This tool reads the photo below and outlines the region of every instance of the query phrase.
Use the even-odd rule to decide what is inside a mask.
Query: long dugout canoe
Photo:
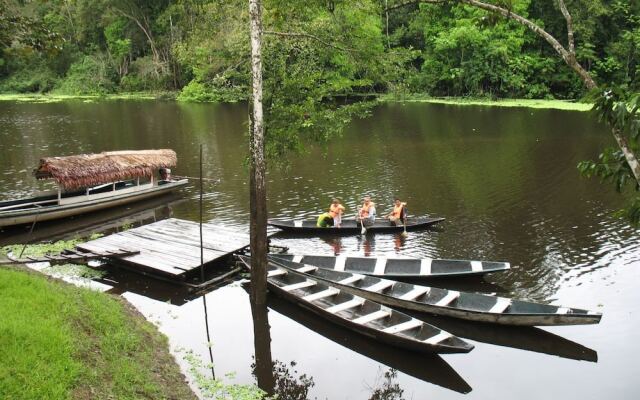
[[[471,321],[523,326],[542,326],[592,324],[599,323],[602,314],[586,310],[515,300],[507,298],[435,288],[363,275],[324,269],[309,265],[271,258],[270,263],[275,267],[306,274],[312,279],[323,282],[336,288],[391,307],[395,307],[437,315],[452,317]]]
[[[267,223],[286,232],[297,233],[311,233],[336,235],[345,234],[356,234],[361,233],[362,225],[354,219],[343,219],[340,227],[327,227],[323,228],[316,225],[317,221],[312,219],[298,220],[270,219]],[[437,217],[433,218],[429,217],[413,217],[408,219],[406,226],[407,231],[429,228],[443,222],[446,218]],[[403,225],[398,226],[389,222],[388,220],[378,218],[372,226],[366,227],[367,232],[401,232],[405,229]]]
[[[433,259],[428,258],[418,259],[407,258],[367,257],[332,256],[316,255],[301,255],[276,254],[269,256],[275,259],[290,261],[312,265],[322,268],[389,278],[448,278],[483,275],[489,273],[505,271],[510,269],[510,264],[506,262],[479,261]]]
[[[474,346],[436,327],[401,312],[334,287],[322,281],[314,279],[303,273],[308,266],[296,271],[281,267],[271,262],[269,266],[267,281],[270,289],[277,294],[308,309],[327,320],[385,343],[414,351],[429,353],[465,353],[471,351]],[[242,263],[250,270],[250,257],[238,256]]]

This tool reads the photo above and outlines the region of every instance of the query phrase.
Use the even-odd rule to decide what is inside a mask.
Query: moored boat
[[[324,282],[312,278],[304,274],[304,269],[296,271],[280,267],[274,263],[270,263],[267,280],[270,290],[283,297],[294,302],[335,323],[385,343],[412,350],[430,353],[434,352],[449,353],[465,353],[474,349],[472,345],[436,327],[398,311],[331,286]],[[250,257],[238,256],[245,266],[250,269]]]
[[[273,266],[292,271],[305,273],[309,277],[361,297],[389,306],[472,321],[524,326],[573,325],[599,323],[602,314],[586,310],[522,301],[501,297],[436,288],[395,281],[366,275],[324,269],[313,266],[270,257],[270,262]]]
[[[175,166],[178,159],[174,150],[160,150],[120,151],[62,157],[50,157],[41,159],[38,167],[34,172],[36,179],[52,179],[58,184],[58,189],[35,197],[0,202],[0,227],[34,223],[77,215],[134,202],[167,193],[188,183],[186,179],[175,180],[171,178],[169,167]]]
[[[489,273],[505,271],[510,269],[510,264],[506,262],[458,260],[453,260],[422,258],[423,259],[411,258],[363,257],[312,255],[273,254],[272,257],[279,259],[313,265],[323,268],[389,278],[404,278],[408,279],[421,278],[450,278],[482,275]]]
[[[343,219],[340,227],[331,226],[329,227],[318,227],[316,220],[309,219],[299,220],[271,219],[267,223],[286,232],[297,233],[335,234],[356,234],[361,232],[362,226],[359,222],[354,219]],[[406,225],[406,230],[409,231],[432,227],[444,221],[446,218],[436,217],[408,217]],[[396,225],[385,219],[377,219],[373,225],[366,227],[366,232],[402,232],[405,228],[403,225]]]

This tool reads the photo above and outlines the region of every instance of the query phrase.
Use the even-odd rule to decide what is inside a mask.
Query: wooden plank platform
[[[103,253],[116,250],[124,251],[139,251],[139,253],[124,257],[115,257],[126,263],[128,267],[170,276],[179,279],[200,266],[200,247],[199,224],[195,222],[171,218],[133,229],[103,237],[98,239],[77,245],[78,249],[82,251],[99,252]],[[205,264],[218,260],[249,245],[249,234],[214,224],[203,224],[203,238],[204,260]]]

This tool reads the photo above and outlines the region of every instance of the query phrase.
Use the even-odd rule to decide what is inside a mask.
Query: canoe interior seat
[[[392,334],[396,334],[402,332],[414,329],[422,326],[423,322],[419,320],[415,319],[411,319],[411,320],[389,327],[383,330],[383,332]]]
[[[373,321],[388,317],[391,313],[390,311],[386,310],[379,310],[374,312],[373,312],[353,320],[354,323],[362,324],[363,325]]]
[[[286,275],[288,273],[286,270],[282,269],[277,269],[269,271],[268,272],[268,277],[273,277]]]
[[[436,306],[447,306],[454,302],[460,296],[460,292],[454,291],[449,291],[444,297],[435,303]]]
[[[491,313],[502,313],[504,312],[510,307],[511,303],[511,299],[503,298],[498,298],[495,304],[489,311]]]
[[[366,299],[360,298],[355,298],[350,300],[333,306],[326,309],[326,311],[331,313],[334,314],[356,307],[362,306],[364,304],[365,300]]]
[[[285,291],[290,292],[294,290],[306,288],[313,286],[317,284],[317,282],[310,280],[306,280],[304,281],[284,286],[280,288]]]
[[[400,296],[400,299],[410,301],[415,301],[419,299],[421,297],[429,293],[430,289],[431,288],[425,287],[417,287]]]
[[[317,292],[303,297],[303,300],[310,302],[311,302],[338,294],[340,292],[338,289],[334,288],[328,288],[328,289]]]
[[[374,292],[382,292],[389,288],[393,286],[395,282],[394,281],[386,280],[381,280],[381,281],[377,283],[367,287],[363,288],[364,290]]]
[[[444,331],[441,331],[435,335],[423,341],[423,342],[434,345],[439,343],[452,337],[453,336],[449,333]]]

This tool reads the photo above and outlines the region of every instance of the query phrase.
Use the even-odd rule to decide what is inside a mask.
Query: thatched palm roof
[[[160,150],[118,151],[62,157],[48,157],[40,160],[40,165],[34,172],[37,179],[53,179],[67,190],[92,186],[120,180],[142,177],[150,177],[156,169],[176,166],[177,158],[175,151],[168,149]]]

